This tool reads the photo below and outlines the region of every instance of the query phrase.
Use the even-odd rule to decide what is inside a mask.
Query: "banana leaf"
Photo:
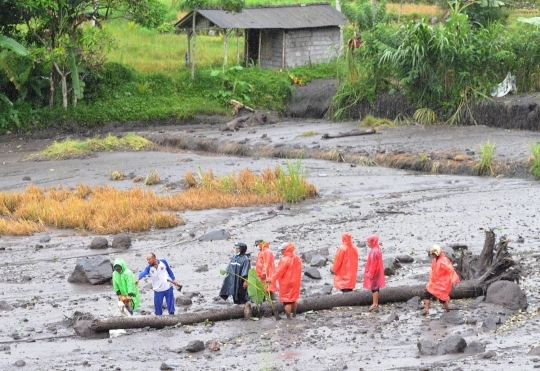
[[[248,294],[253,302],[256,304],[262,304],[264,300],[265,296],[265,289],[263,284],[257,275],[255,268],[250,268],[248,275]]]
[[[22,56],[26,56],[30,53],[29,52],[25,47],[13,39],[3,35],[0,35],[0,47],[8,49]]]
[[[533,17],[529,18],[523,17],[518,17],[517,20],[518,21],[520,22],[532,24],[536,26],[536,27],[540,27],[540,17]]]
[[[74,50],[71,46],[68,50],[69,54],[69,61],[71,72],[72,84],[75,96],[78,98],[76,99],[82,99],[83,95],[79,78],[78,69],[76,63],[76,58]]]

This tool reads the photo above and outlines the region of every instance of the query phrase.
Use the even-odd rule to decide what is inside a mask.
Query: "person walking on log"
[[[261,281],[265,286],[265,290],[270,293],[272,299],[274,299],[274,295],[277,291],[277,287],[276,282],[272,283],[272,278],[276,271],[275,264],[274,253],[270,250],[268,242],[263,240],[257,240],[255,244],[259,249],[259,251],[256,262],[256,271],[257,275]]]
[[[277,282],[279,285],[279,300],[283,303],[285,312],[288,319],[292,317],[296,317],[297,307],[297,300],[299,299],[302,271],[302,265],[301,260],[294,252],[295,247],[292,243],[289,242],[281,244],[280,248],[283,256],[278,264],[278,268],[271,281],[273,284]]]
[[[138,308],[140,301],[140,295],[138,287],[135,283],[136,281],[135,276],[132,271],[128,269],[123,259],[117,258],[114,262],[113,267],[112,282],[114,291],[117,295],[119,301],[123,302],[125,307],[131,315]]]
[[[149,253],[147,257],[148,266],[140,273],[135,283],[138,284],[139,280],[150,274],[152,282],[152,287],[154,291],[154,309],[156,315],[163,315],[163,299],[165,299],[169,314],[174,316],[175,310],[175,302],[173,289],[172,285],[179,286],[174,274],[168,263],[165,259],[157,259],[155,253]]]
[[[251,265],[249,257],[246,255],[247,249],[247,245],[242,242],[237,242],[234,244],[235,250],[235,254],[231,259],[227,267],[226,271],[221,271],[225,276],[219,296],[224,300],[227,300],[229,296],[232,296],[234,304],[244,305],[244,315],[246,319],[251,318],[252,314],[250,299],[247,292],[249,270]]]
[[[356,284],[358,269],[358,249],[352,242],[352,236],[348,233],[344,233],[342,236],[342,244],[337,250],[331,270],[334,275],[334,286],[337,290],[341,290],[343,292],[349,292],[354,290]]]
[[[382,251],[379,245],[379,235],[372,235],[366,238],[369,247],[371,247],[367,260],[364,272],[364,278],[363,287],[372,291],[373,299],[373,303],[369,309],[369,311],[378,311],[379,290],[385,287],[386,285],[384,273],[384,266],[382,256]]]
[[[455,271],[452,262],[447,258],[438,245],[434,245],[430,250],[429,253],[432,259],[432,262],[430,278],[425,291],[424,296],[425,308],[424,315],[429,315],[430,301],[437,299],[442,303],[447,313],[450,309],[448,303],[450,299],[449,295],[454,285],[460,281],[459,277]]]

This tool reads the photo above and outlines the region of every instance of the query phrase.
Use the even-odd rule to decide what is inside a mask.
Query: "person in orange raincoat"
[[[373,303],[369,310],[370,311],[378,310],[379,290],[386,285],[384,273],[384,266],[382,256],[382,251],[379,245],[379,235],[372,235],[367,238],[367,244],[371,249],[369,253],[364,272],[364,278],[363,287],[372,291],[373,297]]]
[[[352,242],[352,236],[348,233],[344,233],[342,236],[342,244],[337,250],[331,272],[335,274],[334,279],[334,287],[343,292],[350,292],[355,288],[356,284],[358,269],[358,249]]]
[[[426,290],[424,294],[425,306],[425,315],[429,314],[430,299],[431,300],[439,299],[447,312],[450,310],[448,303],[450,299],[449,295],[454,284],[456,284],[460,281],[459,277],[455,271],[452,262],[447,258],[438,245],[434,245],[430,250],[430,255],[432,258],[432,269],[429,281],[426,286]]]
[[[274,285],[276,281],[279,285],[279,299],[283,304],[288,319],[291,319],[291,312],[293,317],[296,317],[297,305],[297,301],[299,297],[302,271],[302,265],[301,260],[294,252],[294,245],[289,242],[281,244],[280,249],[283,255],[282,259],[278,262],[278,268],[271,281]]]
[[[266,291],[271,293],[271,295],[277,292],[277,286],[275,282],[272,283],[272,278],[276,271],[275,264],[274,256],[273,252],[269,248],[269,242],[261,240],[257,240],[255,244],[259,248],[259,252],[257,257],[256,266],[256,271],[257,275],[261,281],[265,286]]]

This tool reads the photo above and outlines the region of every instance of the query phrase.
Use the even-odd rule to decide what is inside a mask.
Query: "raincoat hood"
[[[351,234],[347,233],[344,233],[342,236],[342,243],[347,246],[351,246],[352,244],[352,238]]]
[[[284,244],[285,245],[283,249],[283,246],[281,250],[283,255],[284,256],[289,256],[293,255],[294,250],[295,248],[293,244],[289,242]]]
[[[368,237],[367,238],[367,243],[368,243],[370,247],[376,247],[380,248],[379,243],[379,236],[377,235],[372,235]]]
[[[122,267],[122,273],[124,273],[126,271],[127,267],[125,263],[122,258],[116,258],[113,264],[113,268],[114,270],[114,266],[119,265]]]

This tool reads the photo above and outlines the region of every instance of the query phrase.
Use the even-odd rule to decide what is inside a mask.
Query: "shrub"
[[[531,149],[533,157],[533,163],[530,169],[535,178],[540,180],[540,143],[538,142],[535,144],[531,145]]]
[[[480,145],[480,150],[481,158],[477,165],[477,171],[478,175],[485,176],[485,175],[490,176],[494,176],[493,165],[493,160],[495,147],[495,143],[491,144],[489,139],[484,145]]]

